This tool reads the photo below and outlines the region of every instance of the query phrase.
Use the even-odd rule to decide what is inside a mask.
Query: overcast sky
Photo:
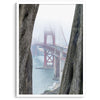
[[[39,5],[39,7],[35,22],[34,26],[33,33],[32,43],[34,43],[34,41],[36,41],[43,42],[44,40],[44,31],[54,30],[53,31],[55,32],[56,40],[56,44],[65,45],[64,41],[65,42],[63,35],[62,34],[63,31],[66,40],[68,44],[69,41],[71,30],[73,19],[75,7],[75,5]]]

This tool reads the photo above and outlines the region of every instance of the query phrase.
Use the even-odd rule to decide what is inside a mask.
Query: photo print
[[[18,15],[17,28],[18,29],[17,34],[17,93],[20,95],[44,95],[42,96],[48,95],[50,96],[55,95],[59,96],[60,95],[82,95],[83,93],[83,4],[17,4],[17,11]]]

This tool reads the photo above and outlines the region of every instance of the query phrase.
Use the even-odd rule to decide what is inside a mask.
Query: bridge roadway
[[[67,53],[67,48],[62,47],[57,45],[48,44],[40,43],[36,43],[32,44],[34,45],[41,50],[41,48],[43,53],[44,51],[44,55],[48,56],[49,57],[48,60],[46,56],[46,60],[44,57],[44,68],[46,69],[55,67],[54,68],[54,72],[55,74],[54,79],[60,79],[61,74],[60,76],[61,72],[62,60],[65,61]],[[48,66],[47,63],[52,63],[52,67]],[[52,56],[52,60],[51,58]],[[46,66],[45,64],[46,62]]]
[[[52,54],[53,55],[57,57],[59,57],[59,55],[55,54],[54,51],[58,52],[62,52],[63,54],[63,56],[64,54],[66,59],[67,50],[68,49],[57,45],[48,44],[40,43],[35,43],[32,45],[38,46],[36,47],[42,48],[43,52],[45,50],[49,50]]]

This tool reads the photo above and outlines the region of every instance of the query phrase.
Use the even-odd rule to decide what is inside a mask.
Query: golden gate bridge
[[[38,47],[39,49],[39,50],[43,52],[44,56],[44,64],[42,68],[38,68],[41,69],[45,69],[43,68],[47,69],[52,68],[54,69],[54,79],[60,79],[61,70],[62,62],[63,61],[65,61],[67,53],[67,47],[65,48],[60,46],[55,43],[55,38],[56,40],[55,35],[52,31],[45,31],[44,34],[44,42],[39,43],[37,42],[38,43],[33,43],[33,45],[35,48],[31,50],[34,50],[34,54],[31,55],[38,56],[37,49]],[[51,36],[52,38],[52,43],[53,44],[47,43],[48,36]],[[65,37],[64,38],[65,40]]]

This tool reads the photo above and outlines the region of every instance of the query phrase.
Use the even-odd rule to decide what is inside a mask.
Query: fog
[[[39,94],[43,93],[47,90],[52,90],[58,87],[59,87],[63,69],[67,52],[67,48],[66,48],[68,45],[70,37],[71,29],[74,15],[75,5],[39,5],[39,7],[35,22],[33,30],[32,45],[31,52],[32,50],[33,64],[33,93],[35,94]],[[46,39],[46,36],[44,40],[44,36],[47,35],[48,35]],[[54,38],[51,38],[55,36],[55,40]],[[51,45],[49,44],[53,44],[53,46]],[[55,42],[53,41],[54,39],[55,41]],[[46,40],[47,38],[47,42]]]
[[[75,5],[39,5],[39,7],[35,22],[33,30],[32,43],[33,45],[36,42],[42,42],[43,44],[44,40],[44,32],[47,31],[53,31],[55,34],[55,42],[56,40],[55,44],[61,46],[66,47],[68,45],[70,37],[71,29],[74,15]],[[49,42],[53,40],[50,37],[49,36],[48,38]]]

